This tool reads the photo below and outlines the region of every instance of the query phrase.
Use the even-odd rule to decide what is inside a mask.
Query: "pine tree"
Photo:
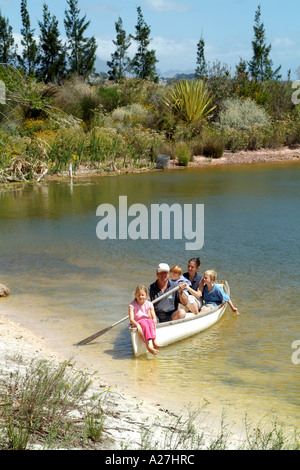
[[[107,64],[110,69],[108,72],[109,78],[111,80],[118,81],[124,78],[126,72],[129,68],[130,60],[127,56],[127,50],[131,44],[130,40],[130,36],[127,36],[125,31],[123,28],[123,23],[121,18],[119,17],[117,22],[115,23],[115,27],[117,35],[116,40],[113,40],[113,44],[117,47],[115,51],[111,56],[111,61],[108,61]]]
[[[38,66],[37,75],[44,80],[42,81],[49,82],[59,80],[65,75],[66,69],[66,51],[60,39],[59,40],[60,34],[58,28],[58,21],[55,16],[51,16],[47,5],[43,4],[43,22],[39,22],[40,31],[38,51]]]
[[[17,46],[15,45],[12,28],[9,24],[9,20],[2,15],[0,10],[0,63],[12,65],[15,65],[16,60],[17,56]]]
[[[197,66],[195,72],[195,77],[199,79],[204,79],[207,74],[207,66],[204,51],[205,46],[205,42],[202,35],[197,45]]]
[[[36,65],[37,55],[37,47],[36,42],[34,39],[34,31],[31,27],[30,18],[27,8],[27,0],[21,0],[21,10],[22,26],[21,33],[23,37],[21,41],[23,48],[22,56],[17,56],[21,66],[28,75],[34,75]]]
[[[141,11],[141,7],[137,7],[138,21],[136,27],[136,36],[131,36],[138,44],[138,48],[137,52],[131,62],[131,68],[138,78],[145,79],[150,79],[154,81],[158,81],[158,78],[155,65],[158,61],[154,50],[147,50],[150,43],[149,34],[150,36],[150,28],[145,22]]]
[[[66,33],[68,40],[68,50],[69,72],[77,74],[85,77],[94,71],[94,66],[96,58],[96,52],[97,46],[95,38],[85,38],[84,34],[90,23],[90,21],[86,21],[86,15],[80,19],[80,11],[78,7],[78,0],[67,0],[67,2],[69,9],[65,11],[65,18],[64,22]]]
[[[281,67],[280,65],[275,71],[272,71],[273,62],[269,57],[271,50],[271,44],[267,46],[266,44],[264,24],[261,21],[261,9],[260,4],[255,14],[254,35],[254,39],[252,42],[253,53],[253,57],[249,64],[249,69],[252,76],[254,80],[258,81],[262,81],[274,79],[278,79],[282,76],[278,74]]]

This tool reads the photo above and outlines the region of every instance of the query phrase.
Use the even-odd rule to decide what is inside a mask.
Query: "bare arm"
[[[129,318],[130,322],[132,325],[137,327],[138,325],[139,324],[135,321],[134,316],[134,312],[132,307],[130,305],[129,307]]]
[[[188,290],[188,292],[198,299],[199,300],[202,296],[204,285],[202,278],[198,286],[197,291],[196,291],[189,286],[189,285],[185,283],[184,286],[184,288]],[[179,294],[180,296],[180,291]]]
[[[228,300],[228,305],[229,305],[232,311],[238,314],[239,314],[238,309],[234,307],[234,306],[231,300],[229,302]]]
[[[138,331],[141,336],[143,337],[143,333],[141,325],[135,321],[134,316],[134,312],[132,307],[130,305],[129,307],[129,315],[130,323],[137,328]]]
[[[155,312],[153,304],[150,310],[150,319],[151,317],[156,324],[157,322],[157,318]]]

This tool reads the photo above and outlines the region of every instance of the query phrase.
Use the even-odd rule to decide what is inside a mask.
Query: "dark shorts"
[[[165,322],[172,321],[172,318],[176,310],[175,310],[172,312],[158,314],[156,313],[157,318],[159,323],[163,323]]]

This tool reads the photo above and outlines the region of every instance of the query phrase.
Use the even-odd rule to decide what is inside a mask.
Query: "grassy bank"
[[[254,150],[262,148],[294,147],[300,144],[300,107],[292,102],[292,82],[278,82],[254,83],[241,74],[233,77],[221,73],[206,79],[201,86],[193,91],[189,81],[188,87],[176,89],[176,84],[157,84],[146,80],[127,79],[117,84],[103,82],[96,85],[86,83],[74,76],[60,86],[38,83],[24,77],[17,70],[1,66],[0,79],[6,83],[6,104],[1,105],[0,132],[0,182],[23,181],[37,179],[46,173],[54,176],[71,167],[74,174],[80,165],[89,170],[98,170],[107,173],[114,171],[130,171],[141,168],[154,168],[158,154],[167,154],[181,165],[188,165],[195,155],[203,155],[209,158],[220,158],[224,151]],[[200,100],[206,99],[208,105],[199,106]]]
[[[229,449],[244,450],[299,450],[299,437],[296,432],[293,436],[285,434],[284,426],[275,419],[270,422],[263,420],[255,426],[247,416],[243,425],[243,438],[236,441],[231,431],[231,424],[227,423],[225,417],[221,417],[219,430],[215,430],[209,427],[207,417],[202,409],[188,409],[184,414],[168,416],[168,419],[152,415],[150,423],[139,424],[139,441],[131,442],[128,438],[118,442],[108,438],[106,423],[113,414],[118,415],[117,409],[113,413],[107,406],[107,390],[95,392],[92,378],[87,374],[74,368],[70,362],[55,363],[45,360],[34,360],[24,366],[23,358],[19,357],[14,360],[20,366],[3,381],[3,370],[0,385],[0,449],[5,450],[52,449],[101,449],[112,448],[124,450],[225,450]],[[115,420],[115,428],[119,423]]]

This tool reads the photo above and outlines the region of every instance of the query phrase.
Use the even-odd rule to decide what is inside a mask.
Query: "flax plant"
[[[167,95],[163,97],[164,103],[173,110],[174,113],[179,115],[184,121],[190,123],[198,121],[202,122],[206,120],[214,110],[215,106],[211,106],[212,96],[202,80],[181,80],[180,82],[176,83],[173,89],[171,89]]]

